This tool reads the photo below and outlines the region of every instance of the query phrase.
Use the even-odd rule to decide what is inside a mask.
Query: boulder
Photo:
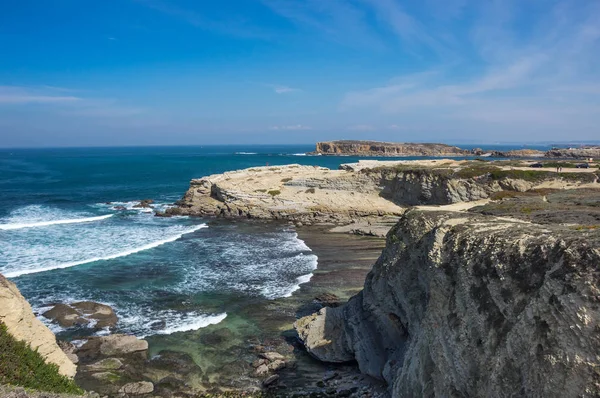
[[[45,318],[49,319],[58,324],[64,328],[69,328],[77,326],[82,326],[86,325],[91,322],[83,316],[83,314],[70,306],[65,304],[57,304],[51,309],[47,311],[42,314]]]
[[[145,352],[148,348],[148,344],[146,340],[139,339],[134,336],[117,334],[108,336],[94,337],[90,338],[78,351],[79,357],[84,356],[88,358],[120,356]]]
[[[154,390],[154,385],[150,382],[145,381],[139,382],[129,383],[123,386],[119,391],[120,393],[130,395],[143,395],[152,393]]]
[[[117,358],[107,358],[91,364],[86,366],[85,365],[85,370],[91,372],[100,372],[117,370],[123,368],[123,363]]]
[[[114,311],[110,306],[90,301],[84,301],[71,304],[72,307],[85,315],[88,319],[92,319],[97,321],[95,328],[101,329],[106,327],[115,328],[118,320],[118,318]]]
[[[266,359],[271,362],[278,360],[282,360],[281,361],[285,360],[285,357],[282,355],[276,352],[265,352],[260,354],[261,357]]]
[[[276,375],[272,375],[265,379],[262,384],[266,387],[270,386],[274,384],[279,381],[280,376],[275,374]]]
[[[106,327],[115,328],[118,320],[117,316],[114,311],[110,306],[90,301],[73,303],[69,305],[61,303],[56,305],[51,309],[41,314],[45,317],[55,322],[64,328],[68,328],[80,326],[91,326],[95,329],[101,329]]]

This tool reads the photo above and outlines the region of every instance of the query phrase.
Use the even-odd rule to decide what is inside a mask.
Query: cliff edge
[[[54,334],[39,320],[34,315],[30,305],[20,293],[16,286],[11,282],[7,280],[4,276],[0,275],[0,322],[7,326],[8,333],[18,340],[24,341],[30,345],[32,349],[37,349],[42,356],[48,362],[56,364],[59,368],[60,374],[71,378],[75,376],[76,370],[76,365],[68,359],[66,355],[57,344]]]
[[[339,140],[341,141],[319,142],[316,145],[316,149],[315,153],[325,155],[345,155],[405,157],[414,156],[441,157],[462,156],[470,155],[470,151],[444,144],[432,143],[394,143],[371,141]]]
[[[386,381],[394,397],[437,396],[454,397],[477,396],[512,397],[592,397],[600,395],[600,249],[600,229],[560,224],[536,224],[514,218],[455,212],[410,210],[387,235],[387,246],[365,281],[364,290],[342,307],[322,309],[319,313],[298,320],[295,326],[308,351],[319,360],[330,362],[357,361],[362,372]]]

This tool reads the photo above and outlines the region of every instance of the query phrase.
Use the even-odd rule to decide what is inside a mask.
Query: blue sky
[[[44,146],[263,143],[310,143],[320,140],[354,138],[402,141],[478,142],[600,140],[600,1],[592,0],[124,0],[0,1],[0,146]]]

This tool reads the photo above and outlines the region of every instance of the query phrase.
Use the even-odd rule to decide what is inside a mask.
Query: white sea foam
[[[235,152],[236,155],[257,155],[257,153],[253,152]]]
[[[68,224],[85,223],[103,220],[110,218],[112,214],[107,215],[97,216],[91,217],[56,220],[42,221],[30,223],[10,223],[0,224],[0,230],[14,230],[26,228],[31,228],[48,226]]]
[[[154,334],[171,334],[181,332],[191,331],[200,329],[208,326],[217,324],[223,321],[227,316],[226,312],[218,315],[199,315],[191,317],[187,319],[181,320],[174,322],[167,322],[167,327],[164,329],[155,331]],[[169,323],[176,323],[173,325],[169,327]]]
[[[295,153],[290,155],[294,156],[307,156],[307,154],[305,153]]]
[[[136,253],[154,248],[180,239],[183,235],[191,233],[203,228],[207,228],[207,224],[202,224],[184,230],[177,234],[164,239],[155,241],[150,243],[112,254],[84,259],[76,261],[58,263],[54,263],[50,265],[32,268],[27,268],[9,271],[3,274],[7,277],[12,278],[24,275],[48,271],[52,270],[68,268],[97,261],[103,261],[131,255]]]

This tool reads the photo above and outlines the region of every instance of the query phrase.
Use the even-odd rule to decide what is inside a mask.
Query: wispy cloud
[[[57,95],[54,89],[33,88],[14,86],[0,86],[0,104],[47,104],[70,103],[81,101],[81,98],[73,96]]]
[[[275,131],[279,130],[288,131],[297,131],[308,130],[312,130],[312,127],[300,124],[295,124],[297,125],[290,125],[272,126],[271,125],[270,130],[275,130]]]
[[[368,11],[353,1],[341,0],[306,0],[302,1],[292,0],[261,0],[264,5],[268,7],[275,13],[285,18],[307,33],[312,35],[317,34],[329,40],[347,45],[367,47],[374,49],[381,49],[385,47],[384,41],[374,30],[369,20]]]
[[[569,126],[586,128],[600,122],[600,77],[597,66],[600,61],[600,3],[584,2],[575,5],[566,1],[555,2],[553,6],[539,10],[540,15],[531,28],[531,34],[524,36],[508,23],[516,18],[515,1],[485,3],[479,9],[482,21],[473,26],[472,35],[466,38],[475,51],[470,58],[461,63],[439,63],[435,73],[400,76],[378,87],[346,93],[340,104],[340,110],[350,112],[369,112],[373,115],[402,115],[406,118],[427,125],[434,121],[446,121],[456,125],[460,121],[518,127],[526,130],[541,125],[561,130]],[[392,6],[389,0],[364,0],[388,7]],[[408,31],[398,33],[410,37],[414,29],[409,22]],[[471,68],[471,73],[461,73],[461,68]],[[469,63],[480,66],[475,70]]]
[[[301,92],[302,90],[297,88],[293,88],[288,86],[282,85],[270,84],[266,84],[266,86],[272,89],[275,93],[280,94],[284,94],[296,92]]]
[[[210,15],[206,12],[207,8],[202,2],[193,2],[197,6],[193,8],[185,8],[180,6],[169,0],[131,0],[133,1],[194,26],[201,29],[213,31],[232,36],[242,38],[270,40],[272,37],[272,33],[267,31],[258,24],[252,24],[244,17],[231,12],[231,8],[224,7],[228,12],[221,15]]]

